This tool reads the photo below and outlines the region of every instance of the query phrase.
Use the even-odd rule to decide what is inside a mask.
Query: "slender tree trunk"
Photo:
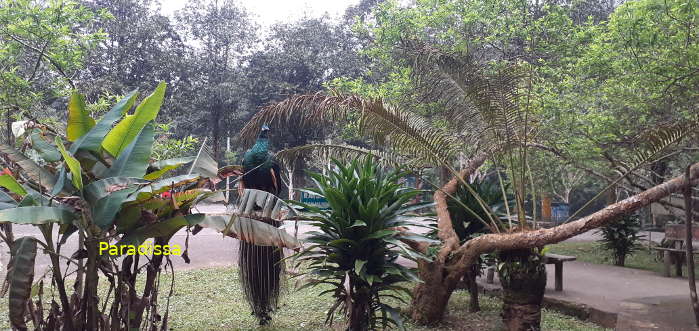
[[[626,256],[624,255],[618,255],[616,256],[615,257],[615,263],[613,263],[617,266],[622,266],[622,268],[625,264],[625,260]]]
[[[694,268],[693,242],[692,244],[693,237],[693,233],[692,229],[693,225],[693,214],[694,210],[693,203],[692,185],[688,185],[684,190],[684,197],[686,217],[685,224],[686,222],[686,236],[685,240],[689,287],[692,306],[695,316],[695,322],[699,327],[699,304],[697,296]],[[690,167],[687,167],[685,175],[689,181],[690,176]]]
[[[480,312],[479,300],[478,285],[476,279],[479,272],[480,264],[474,264],[464,277],[470,294],[469,312]]]
[[[97,330],[97,322],[99,318],[101,318],[98,306],[99,302],[97,294],[98,284],[99,280],[97,264],[98,262],[98,242],[93,235],[91,239],[89,236],[85,243],[87,254],[85,288],[83,296],[83,310],[86,316],[85,322],[86,320],[85,330]]]
[[[546,283],[546,270],[541,257],[530,249],[507,251],[500,254],[500,261],[505,264],[499,271],[499,276],[503,290],[503,308],[502,317],[505,325],[509,331],[525,331],[540,330],[541,314],[541,309]]]
[[[11,109],[7,109],[6,112],[5,120],[6,140],[7,144],[14,147],[14,136],[12,132],[12,119],[11,114],[12,116],[13,111],[18,111],[18,110],[14,105]]]
[[[146,269],[146,277],[143,294],[132,309],[133,318],[130,323],[131,328],[139,329],[143,321],[143,314],[150,303],[156,301],[157,290],[155,283],[161,267],[163,259],[163,254],[153,254],[153,255]],[[154,245],[166,245],[168,241],[161,237],[159,237],[154,240]]]
[[[220,147],[221,133],[220,125],[222,109],[222,105],[217,101],[214,106],[214,109],[212,119],[213,149],[212,151],[214,155],[213,156],[216,161],[221,159]]]

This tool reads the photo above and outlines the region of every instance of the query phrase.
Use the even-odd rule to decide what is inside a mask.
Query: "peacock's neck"
[[[267,138],[258,138],[256,142],[256,150],[259,151],[268,151],[269,147],[269,139]]]

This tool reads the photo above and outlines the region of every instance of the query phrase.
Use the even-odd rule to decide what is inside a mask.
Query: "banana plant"
[[[11,248],[11,266],[4,284],[8,287],[10,320],[14,328],[27,329],[27,320],[32,320],[35,329],[91,330],[137,328],[143,323],[143,316],[156,316],[157,288],[155,281],[167,256],[150,254],[147,268],[134,268],[140,256],[127,256],[120,260],[124,247],[136,247],[153,237],[154,245],[165,246],[178,230],[203,222],[210,222],[204,214],[192,213],[192,206],[215,192],[200,185],[206,176],[196,171],[181,176],[167,177],[170,172],[184,165],[201,161],[191,157],[153,161],[151,157],[154,135],[154,123],[163,101],[166,86],[163,82],[137,105],[138,91],[126,95],[97,121],[87,111],[84,96],[73,92],[68,103],[68,118],[64,135],[42,124],[27,121],[23,123],[23,132],[15,146],[0,144],[0,153],[8,162],[9,173],[0,176],[0,214],[0,224],[26,224],[39,227],[41,238],[25,237],[14,239],[9,231],[2,231],[2,238]],[[43,282],[34,279],[34,261],[38,251],[47,252],[51,261],[50,274],[56,287],[59,302],[51,301],[52,308],[45,317],[40,306],[41,297],[35,298],[31,295]],[[102,273],[110,286],[110,297],[99,302],[96,290]],[[141,269],[147,274],[143,293],[135,293],[135,282]],[[60,250],[67,240],[77,240],[80,246],[76,252],[66,254]],[[64,278],[75,273],[76,287],[65,285]]]
[[[68,118],[64,134],[39,123],[24,120],[15,146],[0,144],[0,153],[8,162],[7,169],[0,178],[0,223],[38,226],[42,237],[13,238],[10,227],[1,227],[0,236],[11,248],[10,267],[3,288],[7,288],[10,306],[9,313],[12,326],[17,329],[27,329],[27,321],[32,321],[36,330],[96,330],[137,329],[144,325],[167,325],[167,316],[157,315],[158,277],[168,256],[149,251],[145,267],[138,267],[140,251],[134,249],[152,239],[154,247],[166,247],[174,234],[185,227],[210,227],[230,236],[264,245],[298,248],[301,244],[283,230],[255,220],[260,217],[279,217],[294,212],[280,200],[261,191],[247,190],[243,200],[248,208],[258,203],[263,213],[244,210],[231,216],[213,216],[193,212],[196,204],[221,194],[214,188],[223,178],[242,174],[239,166],[227,166],[220,169],[204,143],[197,155],[164,160],[151,160],[154,138],[154,123],[163,101],[166,85],[161,82],[154,91],[137,104],[138,91],[128,93],[97,121],[87,111],[85,98],[77,92],[71,95],[68,105]],[[35,256],[42,251],[49,255],[51,262],[49,273],[58,294],[58,302],[51,298],[49,314],[42,311],[42,278],[34,279]],[[109,295],[100,300],[97,294],[98,282],[106,280],[109,284]],[[60,250],[68,240],[78,240],[78,251],[66,253]],[[136,293],[136,282],[141,272],[146,274],[142,292]],[[184,175],[170,176],[172,171],[189,164],[189,170]],[[65,277],[74,274],[76,286],[65,284]],[[181,256],[189,263],[186,246]]]

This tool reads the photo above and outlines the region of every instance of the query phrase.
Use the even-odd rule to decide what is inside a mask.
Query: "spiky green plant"
[[[631,255],[642,247],[640,241],[644,236],[639,234],[641,227],[640,219],[634,215],[626,215],[614,222],[600,228],[598,232],[603,237],[599,241],[602,245],[612,256],[615,265],[620,266],[625,266],[625,261],[627,256]]]
[[[403,240],[428,240],[417,236],[407,237],[400,228],[415,225],[403,216],[410,211],[426,207],[424,203],[408,204],[420,192],[414,189],[401,187],[398,180],[407,174],[404,170],[382,171],[372,159],[366,157],[362,162],[355,160],[346,166],[333,159],[334,168],[325,175],[317,173],[310,174],[317,186],[307,192],[325,197],[328,201],[329,209],[324,210],[317,207],[298,203],[308,210],[312,225],[318,228],[306,240],[310,245],[295,256],[300,264],[307,263],[305,274],[312,278],[306,286],[329,284],[333,287],[323,293],[331,293],[335,299],[335,303],[329,311],[326,321],[331,323],[335,314],[339,310],[346,313],[350,330],[367,330],[390,324],[402,327],[400,313],[386,302],[391,298],[403,301],[399,292],[411,293],[401,282],[418,280],[415,274],[407,268],[397,263],[397,257],[402,256],[410,259],[427,258],[412,250]]]

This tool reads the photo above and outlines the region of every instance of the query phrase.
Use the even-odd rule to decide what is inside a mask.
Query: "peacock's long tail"
[[[271,319],[271,313],[276,310],[281,288],[284,265],[281,261],[283,258],[283,253],[282,248],[267,246],[260,246],[246,242],[241,240],[239,247],[239,269],[242,286],[244,293],[253,313],[259,321],[261,325],[267,324]]]

